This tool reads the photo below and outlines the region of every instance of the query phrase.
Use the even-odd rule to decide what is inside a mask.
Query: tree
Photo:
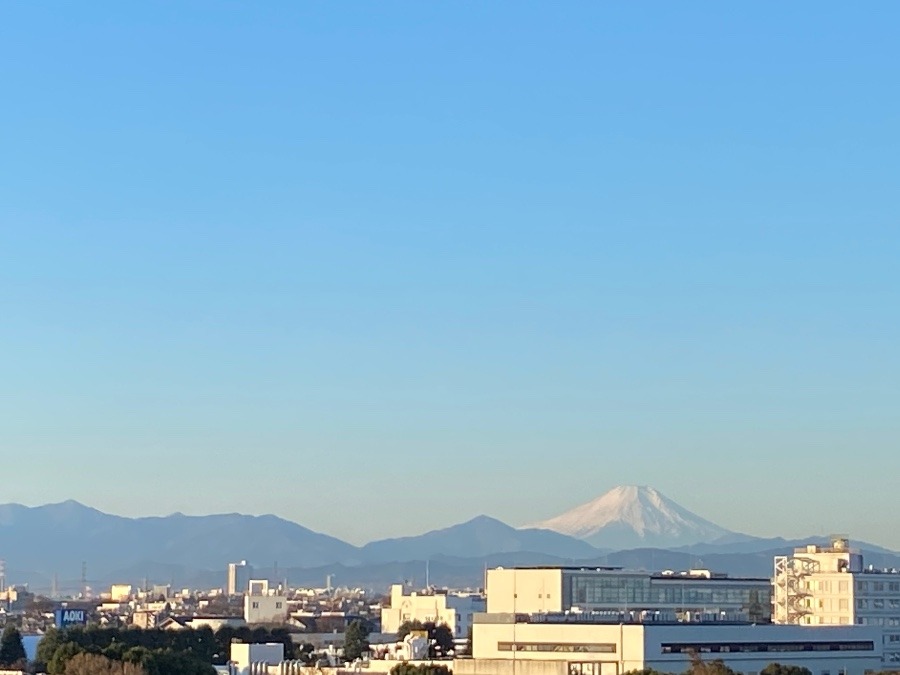
[[[141,665],[125,662],[115,661],[98,654],[92,654],[84,652],[76,655],[68,661],[65,667],[65,675],[147,675]]]
[[[398,627],[397,636],[398,641],[404,640],[409,633],[413,631],[418,631],[425,630],[425,626],[418,620],[411,621],[405,621]]]
[[[696,652],[690,654],[691,665],[684,675],[738,675],[730,668],[720,659],[704,662]]]
[[[811,671],[804,667],[793,665],[784,665],[776,662],[768,665],[760,671],[760,675],[811,675]]]
[[[35,667],[35,672],[46,672],[49,663],[57,649],[61,643],[61,636],[59,630],[54,627],[50,627],[45,633],[38,644],[36,652]]]
[[[350,623],[345,633],[343,654],[345,660],[350,662],[355,661],[370,650],[368,641],[369,629],[358,619]]]
[[[390,675],[452,675],[450,670],[446,665],[430,664],[421,664],[415,665],[404,662],[393,667],[390,672]]]
[[[13,668],[19,668],[27,662],[27,657],[19,630],[13,624],[8,624],[0,637],[0,667]]]
[[[437,658],[448,657],[454,650],[454,640],[452,632],[447,624],[436,625],[430,622],[425,624],[428,629],[430,645],[429,650],[431,658]]]

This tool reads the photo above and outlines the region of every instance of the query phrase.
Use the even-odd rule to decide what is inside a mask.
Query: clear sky
[[[0,500],[35,504],[72,498],[121,515],[269,511],[354,542],[432,529],[486,513],[516,525],[555,514],[621,483],[648,484],[724,527],[759,535],[797,536],[837,531],[900,549],[900,86],[897,3],[368,2],[22,3],[0,6]]]

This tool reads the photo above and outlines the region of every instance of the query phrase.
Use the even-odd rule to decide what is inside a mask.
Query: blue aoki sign
[[[62,608],[55,611],[55,620],[57,627],[65,627],[69,626],[82,625],[86,624],[87,618],[87,612],[83,609],[70,609]]]

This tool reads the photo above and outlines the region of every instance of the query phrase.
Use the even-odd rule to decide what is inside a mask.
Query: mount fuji
[[[706,520],[682,507],[653,488],[646,486],[618,486],[597,498],[550,519],[528,526],[534,528],[547,529],[583,540],[597,547],[617,549],[648,547],[660,548],[686,546],[701,543],[735,543],[753,538],[726,529]]]

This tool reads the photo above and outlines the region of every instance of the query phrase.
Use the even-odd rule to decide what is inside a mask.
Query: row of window
[[[665,643],[661,645],[662,653],[714,653],[737,652],[805,652],[828,651],[874,651],[875,646],[873,641],[845,641],[843,642],[757,642],[735,643]]]
[[[900,581],[894,582],[880,582],[858,581],[856,585],[857,591],[866,592],[870,591],[875,592],[891,592],[900,593]]]
[[[857,617],[857,624],[862,625],[889,626],[900,626],[900,617]]]
[[[870,607],[874,609],[883,609],[887,608],[892,609],[900,609],[900,599],[889,599],[887,600],[879,598],[870,600],[864,599],[857,599],[857,609],[869,609]]]
[[[771,588],[760,584],[700,585],[695,581],[684,583],[654,580],[645,577],[575,576],[565,583],[570,604],[575,606],[596,605],[647,605],[651,604],[686,605],[709,604],[748,607],[752,605],[769,606],[771,602]]]
[[[616,644],[612,643],[526,643],[498,642],[498,651],[535,652],[557,652],[580,653],[616,653]]]

